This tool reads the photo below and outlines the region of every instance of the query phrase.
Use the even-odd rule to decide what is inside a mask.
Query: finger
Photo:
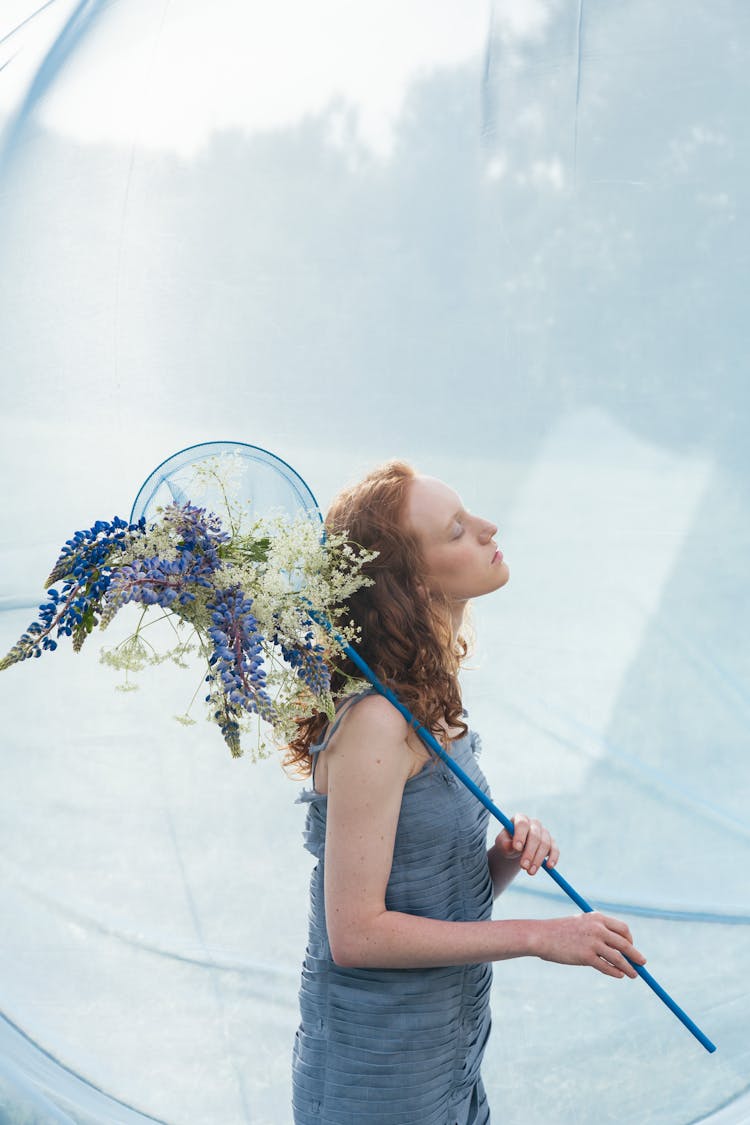
[[[603,974],[619,979],[622,979],[625,974],[613,965],[605,958],[598,956],[592,966]]]
[[[514,826],[513,841],[514,850],[518,853],[522,853],[526,843],[530,825],[529,819],[523,814],[518,814],[512,818]]]
[[[631,961],[639,965],[646,964],[646,957],[634,946],[629,929],[624,923],[619,923],[620,931],[615,931],[612,927],[608,925],[608,932],[604,938],[605,943]],[[601,919],[608,924],[612,922],[619,922],[615,919],[605,919],[603,915]],[[620,932],[624,929],[625,933]]]
[[[554,867],[559,859],[559,850],[553,838],[551,844],[549,854],[547,858],[547,867]]]
[[[529,874],[534,874],[538,869],[547,853],[549,842],[549,833],[538,820],[532,819],[529,824],[529,830],[521,860],[521,866],[527,870]]]
[[[636,978],[637,974],[634,968],[628,961],[625,956],[617,950],[610,947],[609,949],[604,951],[601,956],[622,973],[632,979]]]
[[[610,948],[611,954],[605,951],[603,955],[607,956],[612,962],[625,971],[628,976],[633,977],[638,975],[633,965],[644,965],[647,958],[629,942],[617,935],[611,934],[605,940],[606,946]]]
[[[540,845],[540,827],[538,822],[531,820],[521,859],[521,866],[531,873],[532,866],[536,871],[536,858],[538,854]]]
[[[540,825],[540,836],[538,844],[529,869],[529,874],[534,875],[548,855],[551,843],[551,838],[548,830]]]
[[[633,962],[637,965],[645,965],[646,961],[646,957],[634,946],[629,942],[626,947],[621,950],[623,954],[628,960]]]
[[[628,941],[632,943],[633,940],[632,935],[626,923],[618,919],[604,915],[599,915],[607,926],[607,928],[624,937]]]

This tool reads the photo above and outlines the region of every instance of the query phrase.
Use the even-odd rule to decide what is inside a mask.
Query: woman
[[[616,978],[637,976],[625,958],[644,964],[625,923],[596,913],[551,920],[491,920],[492,901],[522,869],[533,877],[544,860],[554,866],[559,852],[546,827],[524,815],[515,815],[513,838],[503,831],[486,851],[487,811],[424,744],[399,712],[373,689],[342,699],[330,730],[323,715],[303,721],[286,761],[312,780],[299,799],[307,804],[306,845],[319,860],[311,876],[310,930],[300,989],[301,1018],[293,1053],[293,1104],[295,1125],[482,1125],[490,1116],[479,1068],[490,1028],[491,961],[523,956],[593,967]],[[476,760],[480,742],[464,721],[457,671],[468,649],[461,630],[469,599],[501,589],[510,572],[493,538],[498,528],[465,510],[452,488],[393,460],[335,498],[325,524],[380,554],[367,569],[375,584],[361,589],[350,600],[351,617],[363,629],[359,650],[366,661],[485,791],[488,786]],[[346,664],[333,677],[334,695],[357,670]]]

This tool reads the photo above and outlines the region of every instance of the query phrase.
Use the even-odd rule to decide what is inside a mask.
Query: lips
[[[492,560],[492,564],[502,561],[503,557],[502,551],[498,548]]]

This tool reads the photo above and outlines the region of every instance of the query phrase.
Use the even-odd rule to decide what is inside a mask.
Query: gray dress
[[[479,1070],[490,1029],[489,994],[493,969],[488,963],[420,969],[361,969],[340,967],[333,962],[326,929],[324,891],[327,796],[316,793],[313,788],[303,789],[296,802],[307,804],[304,843],[318,861],[311,874],[309,932],[299,994],[301,1019],[293,1047],[293,1108],[295,1125],[484,1125],[491,1119]],[[405,784],[385,902],[388,909],[449,921],[490,919],[493,896],[486,851],[486,832],[489,813],[441,761],[430,761]],[[452,757],[486,793],[488,785],[476,761],[480,748],[479,735],[471,731],[451,744]],[[345,705],[325,740],[310,748],[313,756],[324,749],[344,711],[371,692],[363,692]]]

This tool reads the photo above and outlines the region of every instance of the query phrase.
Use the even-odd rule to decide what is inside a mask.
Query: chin
[[[509,568],[504,559],[500,565],[500,574],[499,576],[500,580],[498,584],[495,588],[500,588],[508,582],[510,575]]]
[[[486,586],[482,589],[478,589],[475,593],[469,596],[468,600],[483,596],[488,595],[502,588],[508,582],[510,575],[509,570],[503,562],[501,569],[501,573],[495,576],[495,579],[492,585]]]

